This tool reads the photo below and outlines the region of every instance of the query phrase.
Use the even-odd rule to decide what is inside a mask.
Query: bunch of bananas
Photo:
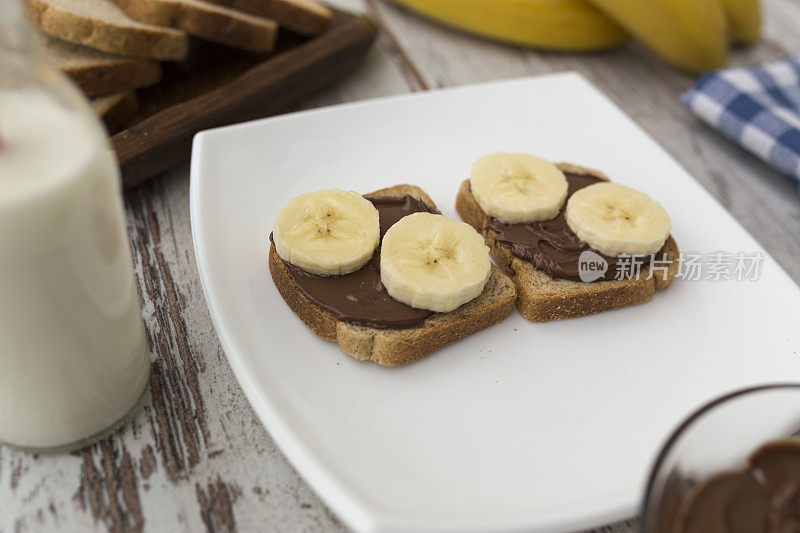
[[[692,72],[699,72],[722,67],[727,62],[729,43],[750,44],[760,39],[761,13],[759,0],[393,0],[398,3],[443,23],[484,36],[523,45],[566,51],[592,51],[608,49],[620,44],[633,35],[669,63]]]

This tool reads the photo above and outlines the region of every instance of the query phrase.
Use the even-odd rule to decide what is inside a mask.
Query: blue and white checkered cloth
[[[706,122],[790,178],[800,191],[800,54],[779,61],[755,67],[722,70],[704,74],[695,87],[683,96],[683,102],[690,110]]]

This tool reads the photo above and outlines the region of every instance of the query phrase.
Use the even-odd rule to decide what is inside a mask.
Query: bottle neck
[[[0,44],[5,52],[7,49],[18,50],[25,47],[26,43],[30,40],[31,29],[23,12],[22,3],[20,0],[2,0],[0,3]]]
[[[29,23],[23,11],[21,0],[0,0],[0,89],[7,88],[23,88],[30,85],[36,85],[37,71],[43,63],[43,57],[37,37],[33,28]]]
[[[104,136],[104,131],[85,97],[73,83],[55,66],[48,60],[42,43],[34,28],[28,21],[22,7],[22,0],[0,0],[0,105],[5,94],[28,93],[49,99],[62,107],[76,112],[87,120],[95,123],[98,134]],[[0,152],[9,136],[9,121],[4,119],[0,111]]]

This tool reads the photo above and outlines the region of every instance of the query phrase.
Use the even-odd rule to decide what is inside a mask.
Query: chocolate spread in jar
[[[651,256],[636,256],[624,258],[611,257],[594,250],[570,229],[565,219],[566,199],[557,217],[550,220],[524,224],[507,224],[492,218],[486,227],[496,234],[495,239],[508,245],[515,256],[530,262],[538,269],[557,279],[580,281],[579,258],[583,252],[592,251],[608,263],[608,270],[596,281],[634,278],[637,270],[642,270],[650,262]],[[567,200],[577,190],[606,180],[588,174],[565,173],[568,183]]]
[[[673,533],[747,533],[751,532],[788,533],[800,531],[800,440],[784,440],[768,443],[755,451],[743,470],[717,474],[692,491],[679,510],[674,525]]]
[[[310,301],[335,315],[339,320],[384,329],[399,329],[413,327],[420,324],[434,312],[426,310],[414,308],[391,298],[380,280],[380,251],[376,250],[372,258],[364,267],[353,273],[341,276],[322,276],[309,273],[285,261],[284,262],[296,286]],[[374,196],[364,195],[379,211],[381,239],[391,226],[405,216],[418,212],[439,213],[421,201],[409,195],[402,197]]]

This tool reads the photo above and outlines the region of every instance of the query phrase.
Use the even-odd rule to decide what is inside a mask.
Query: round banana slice
[[[482,237],[468,224],[431,213],[416,213],[403,218],[387,231],[382,241],[380,262],[381,280],[388,292],[394,299],[416,308],[447,313],[480,295],[491,274],[489,251]]]
[[[370,260],[380,240],[379,213],[371,202],[355,192],[332,189],[303,194],[293,198],[279,211],[273,225],[273,239],[278,255],[284,260],[310,273],[324,275],[341,275],[356,271]]]
[[[610,183],[598,183],[579,190],[568,199],[565,216],[568,226],[582,240],[601,253],[611,256],[632,255],[647,255],[655,253],[662,248],[671,231],[671,223],[666,211],[646,194],[622,185]]]
[[[528,223],[552,219],[558,214],[564,203],[568,190],[568,183],[563,172],[552,163],[544,159],[532,155],[515,153],[495,153],[483,157],[474,164],[470,180],[471,193],[480,207],[489,215],[503,222],[512,223]]]

